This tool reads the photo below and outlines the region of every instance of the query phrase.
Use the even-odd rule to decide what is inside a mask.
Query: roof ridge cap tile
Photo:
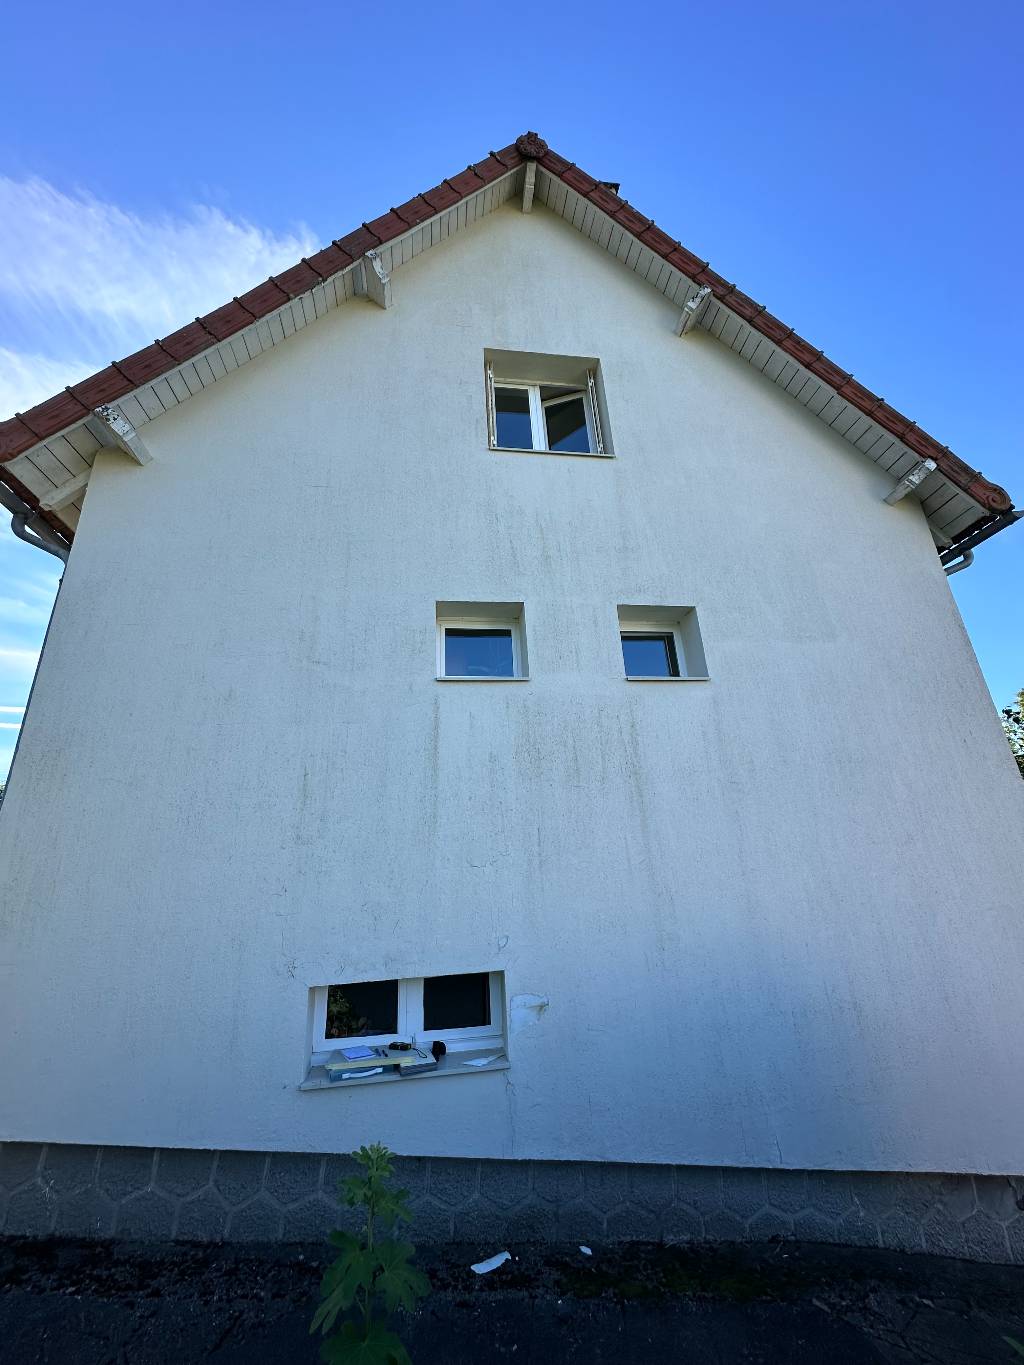
[[[500,152],[491,151],[486,158],[407,201],[403,209],[420,199],[436,214],[443,212],[524,162],[532,160],[607,213],[624,230],[695,282],[707,285],[723,307],[734,294],[737,314],[805,367],[827,367],[830,377],[815,374],[845,400],[899,439],[910,436],[915,445],[925,445],[936,452],[936,462],[950,480],[991,513],[1010,510],[1013,504],[1007,492],[970,467],[923,429],[858,383],[859,394],[841,394],[844,387],[857,381],[761,305],[725,280],[621,196],[615,194],[575,164],[558,155],[537,133],[530,130]],[[64,392],[84,408],[88,406],[75,390],[90,385],[102,394],[113,384],[121,396],[182,364],[158,339],[150,347],[123,358]],[[21,412],[0,423],[0,464],[6,463],[72,424],[60,419],[62,394],[29,408],[30,415],[51,408],[39,429]],[[388,213],[342,238],[335,238],[315,256],[333,247],[350,259],[344,269],[357,258],[344,242],[362,246],[358,236],[365,231],[379,246],[418,224],[393,206]],[[261,317],[236,296],[226,304],[195,320],[216,346]],[[144,357],[155,349],[169,361],[146,379],[132,380],[125,368],[137,359],[147,373],[151,362]],[[275,275],[245,293],[247,297],[270,283],[288,299],[296,297]],[[280,276],[305,268],[322,283],[327,277],[305,257]],[[444,198],[445,189],[455,200],[435,207],[429,196]],[[483,175],[477,167],[489,172],[488,160],[505,170]],[[220,316],[224,327],[215,331],[207,322]],[[248,320],[232,319],[228,310],[237,308]],[[692,260],[698,269],[686,268]]]

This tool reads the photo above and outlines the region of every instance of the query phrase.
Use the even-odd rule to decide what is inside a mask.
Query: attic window
[[[598,361],[592,358],[539,355],[534,353],[486,352],[486,379],[489,446],[495,450],[586,455],[610,455],[607,444]]]

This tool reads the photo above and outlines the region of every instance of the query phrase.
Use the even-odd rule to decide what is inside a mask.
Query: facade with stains
[[[529,136],[180,332],[1,428],[3,496],[25,532],[68,560],[0,819],[4,1063],[0,1171],[8,1228],[193,1236],[300,1236],[330,1221],[332,1155],[380,1139],[407,1159],[422,1236],[468,1235],[474,1226],[545,1236],[753,1236],[775,1231],[1024,1258],[1015,1174],[1024,1170],[1021,785],[943,573],[1015,517],[1008,497],[741,295],[618,197]]]

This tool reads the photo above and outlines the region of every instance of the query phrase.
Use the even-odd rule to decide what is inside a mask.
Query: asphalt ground
[[[469,1265],[505,1248],[455,1245],[425,1249],[416,1259],[434,1286],[421,1310],[393,1322],[416,1365],[471,1365],[513,1360],[518,1365],[628,1365],[632,1362],[697,1365],[840,1365],[879,1362],[964,1364],[1024,1361],[1024,1270],[927,1256],[796,1243],[691,1247],[655,1245],[595,1246],[589,1258],[575,1246],[509,1246],[513,1259],[487,1275],[475,1275]],[[322,1247],[160,1245],[0,1238],[0,1362],[4,1365],[184,1365],[205,1361],[236,1365],[300,1365],[317,1360],[319,1340],[307,1333],[329,1251]]]

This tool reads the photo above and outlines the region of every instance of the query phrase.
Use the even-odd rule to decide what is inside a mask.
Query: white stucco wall
[[[673,307],[563,223],[508,207],[397,274],[392,311],[354,302],[145,429],[153,464],[108,461],[94,474],[0,822],[3,877],[0,1021],[4,1039],[2,1139],[336,1151],[381,1138],[401,1153],[988,1172],[1024,1168],[1021,785],[917,505],[881,501],[892,481],[708,336],[675,337]],[[508,1073],[301,1094],[309,987],[327,981],[503,969],[509,994],[538,993],[551,1007],[512,1038]],[[481,354],[485,347],[600,356],[617,457],[609,460],[494,454],[486,446]],[[435,682],[436,600],[525,601],[532,681],[509,687]],[[650,686],[623,681],[616,605],[696,603],[712,681]]]

